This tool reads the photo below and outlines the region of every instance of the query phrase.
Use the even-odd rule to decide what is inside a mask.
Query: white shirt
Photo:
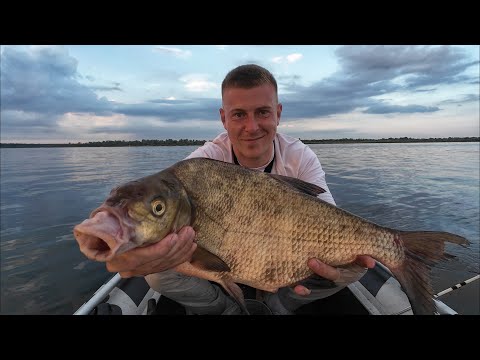
[[[293,177],[319,186],[326,191],[318,196],[319,198],[334,205],[336,205],[332,195],[329,190],[325,178],[325,174],[318,158],[312,150],[298,139],[282,134],[276,133],[275,140],[275,159],[271,173]],[[191,153],[187,158],[205,157],[226,162],[233,163],[232,146],[230,141],[226,132],[223,132],[212,141],[209,141]],[[258,170],[263,170],[268,163],[263,167]]]

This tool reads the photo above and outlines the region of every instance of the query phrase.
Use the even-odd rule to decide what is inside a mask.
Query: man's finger
[[[119,272],[119,273],[122,279],[123,278],[130,278],[134,276],[132,273],[133,272],[127,271],[125,272]]]
[[[145,247],[135,248],[117,256],[106,264],[107,270],[110,272],[125,272],[136,268],[157,258],[166,256],[165,255],[169,252],[176,242],[177,234],[170,234],[160,241],[154,244]]]
[[[179,249],[177,253],[175,253],[173,257],[172,255],[172,260],[176,262],[180,260],[182,262],[186,261],[190,261],[191,257],[196,249],[197,247],[197,243],[188,243],[183,246],[183,248]]]
[[[297,293],[299,295],[305,296],[310,294],[311,292],[311,290],[301,285],[296,285],[294,289],[295,293]]]
[[[191,246],[187,245],[180,249],[172,255],[168,255],[165,257],[154,260],[144,264],[133,270],[129,272],[129,276],[144,276],[152,273],[164,271],[184,262],[189,261],[193,253],[197,247],[197,243],[192,243]]]
[[[172,259],[170,260],[176,261],[181,257],[185,256],[191,248],[194,243],[193,241],[195,234],[194,230],[190,227],[185,227],[180,230],[173,246],[166,255],[166,257]]]
[[[368,268],[372,268],[374,267],[376,263],[375,261],[372,257],[365,255],[358,255],[356,259],[356,263],[361,266]]]
[[[328,265],[319,261],[318,259],[311,259],[308,261],[308,265],[316,274],[325,278],[332,281],[336,281],[339,278],[340,274],[338,270],[334,267]]]

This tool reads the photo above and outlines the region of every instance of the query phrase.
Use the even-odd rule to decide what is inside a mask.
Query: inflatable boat
[[[296,311],[296,315],[413,315],[410,303],[399,283],[385,266],[377,262],[375,267],[371,269],[359,280],[331,296],[303,306]],[[74,315],[186,315],[187,313],[184,307],[172,300],[151,289],[143,277],[135,277],[124,279],[117,273],[97,290],[88,301],[78,308]],[[266,315],[271,314],[265,304],[244,292],[248,307],[252,315]],[[458,313],[441,301],[435,298],[440,294],[436,294],[434,298],[438,315],[454,315]],[[477,280],[478,276],[469,280]]]

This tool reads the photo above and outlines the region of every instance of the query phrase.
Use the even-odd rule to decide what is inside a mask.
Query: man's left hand
[[[310,268],[318,275],[331,281],[338,282],[342,280],[342,273],[338,268],[330,266],[326,264],[315,258],[311,258],[307,263]],[[373,268],[375,265],[375,261],[372,257],[364,255],[359,255],[355,260],[354,264],[364,268]],[[311,290],[301,285],[297,285],[294,289],[295,292],[300,295],[309,295]]]

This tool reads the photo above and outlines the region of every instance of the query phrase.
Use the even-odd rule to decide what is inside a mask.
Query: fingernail
[[[304,289],[301,289],[301,294],[305,296],[305,295],[309,295],[311,292],[311,290],[306,288],[302,288]]]
[[[317,270],[321,268],[322,264],[318,259],[312,259],[314,260],[312,266],[313,264],[313,268],[314,266]]]

